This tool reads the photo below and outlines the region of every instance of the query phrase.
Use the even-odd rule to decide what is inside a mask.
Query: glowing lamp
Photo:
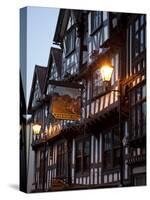
[[[113,70],[113,67],[109,65],[104,65],[100,68],[100,72],[102,76],[103,81],[106,82],[110,82]]]
[[[33,133],[38,135],[39,134],[41,129],[41,125],[39,124],[34,124],[32,128],[33,128]]]

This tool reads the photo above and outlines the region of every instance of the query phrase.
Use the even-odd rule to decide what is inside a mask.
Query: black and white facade
[[[38,79],[38,72],[34,79],[34,83],[32,88],[29,109],[32,114],[33,122],[38,122],[42,123],[41,134],[37,136],[33,135],[33,141],[32,146],[36,156],[35,161],[35,191],[46,191],[67,189],[116,187],[123,186],[146,185],[146,15],[142,14],[136,14],[94,11],[73,10],[61,9],[59,15],[53,42],[59,47],[51,47],[48,63],[44,73]],[[58,80],[85,85],[82,91],[81,118],[79,121],[57,120],[51,115],[51,89],[49,85],[49,81]],[[111,80],[111,90],[107,90],[103,83],[99,68],[106,60],[113,65],[114,69]],[[62,127],[58,134],[49,135],[49,131],[50,127],[54,127],[56,124]]]

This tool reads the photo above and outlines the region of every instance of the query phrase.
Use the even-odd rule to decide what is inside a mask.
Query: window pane
[[[113,130],[113,145],[115,145],[115,146],[120,144],[119,130],[119,127],[115,127]]]
[[[138,89],[137,87],[136,96],[137,94],[136,101],[139,101],[141,98],[141,87],[139,87]]]
[[[119,66],[119,54],[116,54],[115,59],[115,81],[118,80]]]
[[[142,98],[145,98],[146,96],[146,86],[145,84],[142,88]]]
[[[115,149],[114,152],[114,158],[113,156],[114,163],[114,167],[116,167],[120,166],[120,149]]]
[[[87,105],[87,119],[89,116],[89,105]]]
[[[145,60],[143,59],[141,63],[141,66],[144,70],[145,66]]]
[[[134,185],[137,186],[146,185],[146,175],[144,174],[138,174],[140,175],[135,175],[134,180]]]
[[[89,100],[90,96],[90,81],[88,81],[87,84],[87,100]]]
[[[140,22],[141,27],[144,23],[144,15],[141,15]]]
[[[85,141],[84,145],[83,154],[83,170],[85,171],[89,169],[90,157],[89,159],[90,151],[90,145],[89,141]]]
[[[139,137],[141,130],[141,107],[139,104],[137,107],[137,122],[136,120],[137,124],[137,129],[136,132],[137,130],[137,134]]]
[[[99,71],[100,70],[96,70],[93,74],[93,97],[94,97],[98,95],[103,92],[104,87],[103,89],[103,83],[101,75]]]
[[[79,141],[76,145],[76,172],[80,172],[81,171],[82,163],[82,143],[80,142]]]
[[[142,134],[145,135],[146,133],[146,102],[143,102],[142,105]]]
[[[144,49],[144,30],[142,28],[141,32],[140,45],[140,51],[141,53]]]
[[[90,164],[89,155],[88,157],[87,155],[83,157],[83,170],[86,171],[89,169],[89,162]]]
[[[77,143],[76,148],[76,154],[77,156],[81,155],[82,149],[82,143],[80,142],[81,143]]]
[[[94,115],[94,111],[95,101],[91,103],[91,114]]]
[[[112,26],[114,29],[117,25],[117,18],[115,18],[117,17],[113,18],[112,22]]]
[[[140,35],[136,34],[135,39],[135,56],[138,56],[139,50],[139,36]]]
[[[57,176],[63,176],[64,174],[65,167],[64,158],[64,143],[62,144],[57,145]]]
[[[104,40],[105,42],[108,38],[108,26],[105,26],[104,29]]]
[[[107,20],[108,18],[108,13],[104,11],[103,12],[103,21]]]
[[[90,31],[94,31],[96,29],[101,25],[102,21],[101,16],[101,12],[99,11],[95,11],[91,12],[91,28],[92,30]]]
[[[66,50],[66,54],[68,54],[72,51],[74,50],[75,44],[75,28],[71,29],[73,30],[69,30],[69,32],[67,34],[65,42]]]
[[[85,141],[84,144],[84,155],[89,155],[90,149],[90,145],[89,141]]]
[[[76,170],[75,168],[76,172],[80,172],[81,170],[81,157],[76,157]]]
[[[135,108],[132,108],[131,113],[131,130],[132,132],[131,131],[132,136],[135,136]]]
[[[111,151],[108,151],[104,152],[104,168],[107,169],[111,168],[112,167],[111,156]]]
[[[112,135],[110,131],[108,134],[107,132],[104,136],[104,150],[110,150],[112,147]]]
[[[135,23],[135,31],[138,31],[139,27],[139,20],[137,19]]]
[[[135,72],[141,71],[140,70],[141,67],[139,66],[141,66],[139,62],[137,65],[136,63],[136,65],[135,69],[136,67]]]
[[[135,103],[135,91],[132,91],[131,94],[131,105],[134,105]]]

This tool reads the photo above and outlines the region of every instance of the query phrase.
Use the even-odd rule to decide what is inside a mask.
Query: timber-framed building
[[[32,114],[33,123],[39,122],[41,125],[40,135],[33,135],[33,141],[32,146],[35,153],[35,192],[40,191],[48,191],[69,189],[114,187],[125,186],[146,185],[146,14],[136,14],[109,12],[65,9],[60,9],[60,11],[53,40],[56,47],[51,47],[47,67],[36,66],[35,69],[29,106],[29,113]],[[72,84],[80,84],[84,86],[81,95],[81,117],[79,121],[69,120],[59,120],[54,118],[51,112],[51,89],[49,85],[50,81],[60,81]],[[101,75],[99,72],[99,66],[107,60],[115,67],[111,79],[111,89],[109,90],[104,86]],[[62,129],[50,135],[49,129],[57,124]]]

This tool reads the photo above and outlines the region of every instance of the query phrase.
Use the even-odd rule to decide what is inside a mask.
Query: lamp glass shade
[[[34,124],[33,127],[33,133],[35,134],[39,134],[41,129],[41,125],[37,124]]]
[[[101,67],[100,70],[103,81],[110,81],[111,79],[112,74],[113,70],[113,67],[108,65],[105,65]]]

